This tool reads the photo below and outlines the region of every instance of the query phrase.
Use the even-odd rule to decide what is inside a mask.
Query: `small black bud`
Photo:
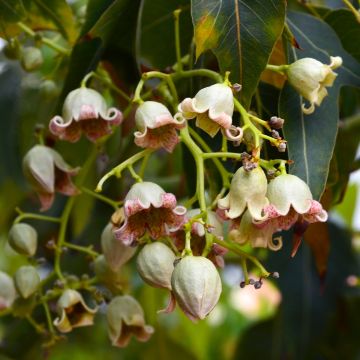
[[[245,281],[242,281],[240,284],[240,288],[244,288],[246,285]]]
[[[262,282],[258,281],[257,280],[254,284],[254,288],[256,289],[260,289],[262,285]]]
[[[250,285],[254,285],[255,284],[255,280],[253,279],[249,279],[249,283]]]

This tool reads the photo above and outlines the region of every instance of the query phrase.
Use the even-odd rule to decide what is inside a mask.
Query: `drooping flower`
[[[54,325],[60,332],[65,333],[72,331],[73,328],[92,325],[94,316],[97,311],[97,308],[89,308],[85,302],[82,296],[78,291],[71,289],[66,289],[63,293],[59,299],[57,303],[57,309],[59,313],[59,317],[54,320]]]
[[[179,140],[176,130],[185,127],[185,118],[173,117],[168,109],[161,103],[153,101],[146,101],[139,106],[136,112],[135,117],[136,125],[138,130],[134,133],[136,145],[145,148],[157,149],[162,147],[169,152],[172,152]]]
[[[107,263],[112,271],[117,272],[120,268],[123,265],[131,259],[136,252],[136,248],[124,245],[124,244],[116,239],[113,232],[113,226],[110,222],[104,229],[101,236],[101,247],[105,258]]]
[[[324,64],[317,60],[312,58],[303,58],[298,60],[291,64],[286,71],[289,83],[293,86],[300,95],[310,102],[310,107],[306,108],[304,103],[302,107],[304,114],[309,114],[313,113],[315,109],[315,105],[320,106],[324,98],[328,93],[326,87],[331,87],[333,84],[337,74],[332,71],[342,65],[342,57],[330,57],[330,65]]]
[[[230,87],[225,84],[214,84],[214,85],[201,89],[195,96],[194,98],[186,98],[179,104],[178,109],[179,111],[185,119],[192,119],[196,117],[196,126],[203,130],[213,137],[217,134],[220,129],[223,129],[230,139],[234,140],[234,129],[238,129],[232,126],[232,117],[234,109],[233,93]],[[238,135],[240,141],[242,135],[242,131]]]
[[[202,253],[206,245],[205,232],[205,228],[203,224],[197,221],[192,223],[191,232],[191,248],[193,255],[200,256]],[[223,239],[223,226],[215,212],[211,211],[208,211],[207,216],[207,231],[219,239]],[[217,267],[224,267],[224,260],[223,256],[227,253],[227,249],[215,243],[214,243],[211,248],[207,258],[211,260]],[[171,234],[175,245],[180,252],[185,248],[185,231],[182,229],[179,230]],[[201,213],[200,209],[192,209],[187,212],[186,217],[188,220]]]
[[[108,333],[113,346],[122,347],[126,347],[130,341],[132,334],[139,341],[145,342],[150,338],[154,331],[153,327],[145,324],[144,312],[139,303],[131,296],[126,295],[124,296],[118,296],[112,299],[108,306],[106,315],[108,324]]]
[[[233,176],[230,187],[229,193],[223,198],[218,201],[218,206],[220,210],[225,210],[225,214],[227,218],[234,219],[242,215],[246,208],[248,209],[253,219],[259,220],[263,220],[266,216],[262,213],[265,206],[269,204],[269,202],[266,196],[267,186],[267,180],[264,172],[259,166],[247,172],[244,167],[240,167]]]
[[[268,248],[271,250],[275,251],[279,250],[282,246],[282,241],[281,237],[273,238],[273,234],[278,231],[277,224],[272,222],[268,222],[263,224],[255,224],[251,215],[247,209],[240,219],[235,219],[233,223],[229,232],[229,239],[241,245],[248,243],[253,247],[259,247]]]
[[[268,216],[269,221],[276,221],[278,229],[287,230],[300,218],[308,223],[321,222],[325,222],[329,216],[318,201],[314,200],[310,190],[307,184],[297,176],[289,174],[283,174],[270,181],[268,187],[267,196],[270,202],[270,204],[264,208],[264,211]]]
[[[141,182],[133,185],[129,191],[125,198],[124,205],[125,220],[122,226],[114,232],[117,239],[121,241],[126,245],[131,245],[135,244],[137,240],[147,232],[153,239],[157,239],[179,229],[183,225],[185,218],[186,208],[182,206],[178,206],[175,195],[165,192],[161,187],[154,183],[150,182]]]
[[[115,108],[108,108],[105,100],[100,93],[92,89],[83,87],[71,91],[67,96],[64,103],[62,111],[62,117],[57,115],[51,119],[49,126],[50,131],[61,140],[65,140],[71,142],[75,142],[79,140],[83,132],[89,140],[94,142],[98,139],[112,132],[111,126],[119,125],[122,121],[123,117],[121,111]]]
[[[78,191],[75,186],[71,181],[71,177],[77,174],[80,168],[72,168],[67,164],[59,153],[48,147],[41,145],[37,145],[28,151],[23,160],[23,170],[25,176],[38,195],[41,203],[41,211],[46,211],[51,207],[54,200],[55,192],[58,192],[68,196],[72,196],[78,194]]]
[[[187,317],[193,321],[202,320],[211,312],[218,302],[222,289],[221,279],[217,270],[213,263],[207,258],[200,256],[186,256],[177,263],[172,274],[171,282],[173,293],[177,302]]]

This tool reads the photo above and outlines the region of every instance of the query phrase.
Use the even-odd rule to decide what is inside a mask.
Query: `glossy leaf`
[[[341,10],[332,11],[327,14],[324,19],[335,31],[340,39],[345,50],[349,52],[353,57],[360,61],[360,47],[358,42],[352,39],[360,39],[360,26],[356,19],[354,15],[351,11],[344,9],[339,9]]]
[[[238,0],[234,1],[226,0],[222,1],[214,0],[208,1],[192,0],[192,14],[195,34],[196,52],[197,59],[205,51],[209,49],[213,51],[217,58],[222,72],[231,71],[230,80],[242,84],[241,99],[248,108],[261,74],[267,63],[273,48],[283,29],[285,12],[285,1],[281,0],[264,1],[260,0]]]
[[[302,99],[290,85],[286,84],[280,96],[279,113],[285,120],[284,133],[288,144],[289,158],[295,162],[290,168],[290,172],[298,176],[308,183],[315,199],[319,199],[324,190],[328,174],[330,162],[335,144],[339,115],[338,102],[337,102],[340,86],[345,85],[360,86],[360,66],[343,48],[338,38],[332,29],[326,24],[310,15],[291,12],[288,17],[288,23],[302,50],[290,49],[289,62],[306,57],[311,57],[328,64],[331,56],[340,56],[344,59],[342,67],[336,70],[338,74],[333,87],[328,88],[329,95],[325,98],[320,107],[317,107],[314,113],[310,115],[304,115],[301,109]]]

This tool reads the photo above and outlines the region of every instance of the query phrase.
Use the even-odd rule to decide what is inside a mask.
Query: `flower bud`
[[[112,224],[108,224],[104,229],[101,236],[101,245],[104,256],[111,270],[115,272],[133,256],[136,252],[136,248],[124,245],[121,241],[115,239],[113,231],[113,228]]]
[[[35,229],[31,226],[25,223],[19,223],[13,225],[10,230],[8,237],[9,244],[17,253],[28,256],[32,256],[36,253],[37,245],[37,233]]]
[[[144,313],[139,303],[131,296],[126,295],[124,296],[118,296],[112,299],[112,300],[108,306],[106,315],[107,317],[109,337],[113,346],[122,347],[126,347],[130,341],[132,334],[136,337],[138,341],[144,342],[148,340],[154,331],[154,329],[150,326],[145,324]]]
[[[20,43],[17,38],[12,38],[11,40],[10,38],[6,46],[4,47],[3,52],[5,56],[9,59],[13,60],[17,60],[20,59],[22,53]]]
[[[137,269],[140,275],[145,282],[152,286],[171,290],[171,277],[174,267],[175,255],[169,247],[160,242],[153,242],[153,243],[145,245],[140,252],[137,258]]]
[[[25,299],[29,297],[36,292],[39,286],[40,282],[40,277],[36,269],[32,266],[21,266],[16,272],[14,277],[16,289],[20,294]]]
[[[276,116],[272,116],[268,122],[269,126],[273,129],[274,129],[278,130],[282,128],[284,123],[284,119],[281,118]]]
[[[218,302],[222,289],[221,280],[219,274],[214,265],[211,261],[204,257],[196,256],[187,256],[179,261],[176,265],[171,278],[172,290],[179,305],[186,315],[193,321],[200,319],[204,319],[212,310]]]
[[[11,307],[14,301],[16,296],[16,292],[13,279],[6,273],[1,271],[0,272],[0,311],[5,309]]]
[[[54,81],[50,80],[44,80],[40,85],[39,89],[42,96],[50,100],[55,98],[58,96],[60,91],[59,88]]]
[[[54,324],[60,332],[65,333],[72,331],[73,328],[92,325],[94,316],[97,311],[97,308],[92,309],[87,306],[82,296],[78,291],[71,289],[66,289],[58,300],[57,304],[57,308],[60,316],[54,320]]]
[[[21,64],[24,70],[29,72],[37,70],[43,63],[43,58],[41,50],[35,47],[24,47],[22,53],[22,55]]]

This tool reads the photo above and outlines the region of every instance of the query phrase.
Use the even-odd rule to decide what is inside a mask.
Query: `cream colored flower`
[[[333,84],[337,74],[332,71],[342,65],[342,57],[330,57],[331,61],[330,65],[324,64],[317,60],[312,58],[304,58],[296,61],[289,66],[287,70],[288,81],[296,90],[303,97],[310,102],[310,107],[306,109],[305,104],[302,105],[302,109],[305,114],[309,114],[313,113],[315,109],[315,105],[320,106],[324,98],[328,93],[325,87],[331,87]]]
[[[60,316],[54,320],[54,324],[60,332],[65,333],[72,331],[73,328],[92,325],[94,316],[97,311],[97,308],[92,309],[87,306],[82,296],[78,291],[70,289],[66,289],[63,293],[59,299],[57,303],[57,308]]]
[[[253,219],[260,220],[264,220],[266,216],[264,218],[263,211],[264,207],[270,203],[266,197],[267,185],[266,175],[260,167],[258,167],[250,171],[245,171],[243,167],[242,167],[237,170],[232,179],[229,193],[223,198],[218,201],[218,208],[225,211],[225,215],[230,219],[234,219],[242,215],[246,208],[247,207]]]
[[[231,88],[224,84],[216,84],[202,89],[196,94],[194,98],[185,98],[180,104],[178,108],[179,111],[185,119],[192,119],[196,117],[196,126],[203,130],[213,137],[218,133],[219,129],[223,129],[228,132],[230,137],[233,136],[232,117],[234,108],[233,95]]]

